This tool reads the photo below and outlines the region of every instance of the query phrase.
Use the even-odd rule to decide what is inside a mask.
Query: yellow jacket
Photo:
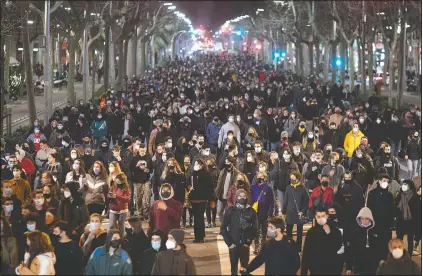
[[[344,142],[344,148],[347,152],[348,153],[348,157],[351,158],[354,151],[360,144],[361,143],[361,139],[364,135],[359,129],[358,132],[356,135],[354,135],[352,129],[346,136]]]

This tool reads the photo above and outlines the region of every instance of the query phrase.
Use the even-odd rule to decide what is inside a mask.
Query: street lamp
[[[172,6],[172,3],[164,3],[164,6]]]
[[[170,10],[172,10],[176,9],[176,6],[168,6],[169,11]]]

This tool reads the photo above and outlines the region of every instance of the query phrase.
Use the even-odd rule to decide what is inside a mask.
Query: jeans
[[[223,218],[224,212],[227,202],[226,200],[218,200],[217,205],[217,213],[220,223],[224,222],[223,221]]]
[[[194,216],[194,232],[195,240],[199,241],[204,239],[205,237],[205,229],[204,214],[206,207],[207,202],[201,202],[199,203],[192,203],[192,208]]]
[[[284,192],[277,189],[276,188],[277,195],[279,202],[278,200],[279,206],[279,212],[281,212],[283,207]]]
[[[270,151],[277,151],[279,146],[280,142],[271,142],[270,145]]]
[[[125,232],[125,229],[124,224],[126,219],[128,215],[128,212],[126,212],[118,214],[114,213],[111,210],[109,213],[109,229],[117,229],[120,231],[121,237],[123,237]],[[119,221],[119,225],[118,228],[116,222]]]
[[[407,162],[408,178],[411,179],[415,176],[421,175],[420,174],[421,160],[412,160],[408,159]]]
[[[249,254],[250,246],[246,247],[242,245],[239,245],[232,249],[229,249],[229,253],[231,266],[231,275],[238,275],[238,260],[240,261],[241,265],[241,267],[245,268],[248,266],[249,260]]]
[[[150,207],[151,187],[151,183],[152,182],[148,181],[144,183],[138,183],[134,182],[134,192],[135,208],[138,212],[138,216],[142,219],[148,219],[149,215]]]
[[[400,149],[401,145],[401,141],[391,141],[390,144],[391,148],[391,152],[393,156],[398,156],[398,153]]]
[[[303,229],[303,224],[296,224],[297,226],[297,234],[296,245],[299,252],[301,252],[302,243]],[[287,224],[286,231],[287,229],[287,236],[291,238],[292,240],[293,236],[293,228],[294,224]]]
[[[87,205],[87,206],[89,214],[90,215],[94,213],[99,213],[97,214],[101,215],[103,211],[105,206],[104,204],[92,203],[90,204]]]

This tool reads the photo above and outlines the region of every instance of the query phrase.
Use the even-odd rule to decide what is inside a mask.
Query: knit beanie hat
[[[180,245],[182,244],[184,240],[185,232],[183,230],[179,229],[174,229],[170,231],[169,234],[172,235],[175,241],[178,245]]]

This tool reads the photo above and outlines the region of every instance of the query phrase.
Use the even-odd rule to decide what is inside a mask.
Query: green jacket
[[[120,248],[115,251],[113,255],[110,256],[109,251],[104,245],[95,249],[91,256],[85,269],[85,275],[132,275],[132,263],[128,253],[124,250]]]

